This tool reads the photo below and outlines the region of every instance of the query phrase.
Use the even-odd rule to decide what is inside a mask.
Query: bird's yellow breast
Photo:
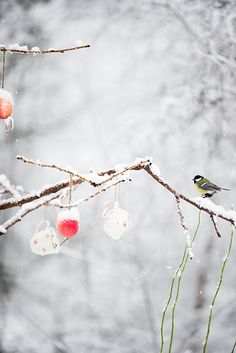
[[[196,183],[194,184],[197,191],[202,195],[204,195],[210,191],[208,191],[203,189],[196,184],[198,183]]]

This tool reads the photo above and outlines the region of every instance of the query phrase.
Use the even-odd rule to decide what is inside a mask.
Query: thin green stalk
[[[189,255],[187,253],[187,247],[185,244],[185,247],[183,255],[180,263],[172,278],[172,280],[168,299],[163,311],[161,323],[161,342],[160,353],[162,353],[164,348],[164,325],[166,313],[172,298],[174,285],[175,284],[176,274],[177,276],[180,272],[182,273],[184,269],[187,263],[186,258],[188,259]],[[200,209],[199,213],[197,226],[191,243],[191,247],[194,243],[200,226],[200,221],[201,211]],[[172,332],[171,330],[172,342],[173,340],[174,324],[173,309],[172,312]],[[178,300],[179,291],[180,287],[180,279],[179,277],[177,291],[176,295]],[[176,298],[175,300],[175,307],[176,305]],[[181,278],[182,276],[182,274],[181,273]],[[181,270],[182,267],[182,272]]]
[[[223,264],[221,268],[220,277],[216,290],[211,303],[209,315],[208,319],[208,323],[205,341],[203,347],[203,353],[206,353],[207,343],[208,345],[208,340],[210,332],[212,318],[213,308],[219,291],[222,283],[225,267],[231,251],[233,239],[234,230],[233,227],[232,228],[229,245],[228,250],[225,257],[224,256]],[[233,352],[235,347],[235,345],[233,348]]]
[[[236,345],[236,340],[233,347],[233,348],[231,352],[231,353],[235,353],[234,352]]]
[[[183,263],[182,268],[179,269],[178,274],[178,281],[176,294],[174,302],[172,309],[171,320],[171,333],[169,347],[168,353],[171,353],[173,341],[174,332],[175,324],[175,311],[177,303],[179,296],[181,282],[183,274],[189,258],[189,253],[186,254],[188,255],[186,255]],[[196,239],[200,225],[200,223],[201,209],[199,212],[198,222],[197,225],[193,238],[191,242],[191,248],[194,243]]]
[[[182,275],[186,266],[189,257],[188,253],[187,255],[184,262],[182,269],[179,270],[178,277],[177,289],[175,298],[172,309],[171,320],[171,334],[170,339],[169,348],[168,352],[171,353],[172,346],[173,342],[174,331],[175,323],[175,311],[177,303],[179,297],[180,287],[181,283]]]
[[[164,326],[165,316],[171,300],[172,298],[173,290],[175,282],[176,276],[181,268],[185,258],[187,250],[187,246],[185,244],[185,247],[181,262],[178,267],[173,276],[172,279],[169,295],[168,299],[163,311],[161,323],[161,344],[160,353],[164,352],[163,351],[164,345]]]

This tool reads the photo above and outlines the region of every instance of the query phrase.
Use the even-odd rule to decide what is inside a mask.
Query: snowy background
[[[215,197],[214,201],[229,209],[235,204],[236,176],[236,123],[235,119],[236,95],[236,3],[232,0],[175,0],[171,1],[141,0],[70,0],[0,0],[0,44],[18,43],[43,49],[73,46],[76,40],[81,40],[91,48],[65,54],[50,54],[43,56],[34,56],[7,54],[6,77],[5,87],[13,94],[15,101],[15,130],[6,137],[2,123],[0,129],[0,174],[6,174],[13,183],[23,185],[26,191],[37,190],[64,177],[57,172],[23,164],[14,158],[18,154],[48,162],[71,166],[82,173],[113,167],[116,163],[131,162],[137,157],[151,156],[160,168],[162,176],[179,191],[191,197],[196,196],[191,178],[201,173],[220,185],[231,188],[231,193],[223,192]],[[115,241],[104,235],[102,215],[104,202],[114,200],[114,189],[80,206],[81,228],[79,235],[65,246],[62,254],[57,256],[39,257],[31,253],[29,243],[37,225],[44,217],[44,209],[40,209],[9,230],[8,235],[0,239],[0,352],[4,352],[127,353],[159,352],[161,313],[166,302],[171,278],[182,256],[185,238],[178,220],[175,199],[143,172],[133,172],[132,183],[121,184],[120,205],[129,212],[132,218],[132,227],[119,242]],[[199,236],[194,249],[195,257],[187,266],[182,283],[177,311],[173,353],[200,353],[206,330],[210,302],[218,281],[220,268],[229,242],[230,227],[219,222],[222,238],[218,240],[209,217],[203,215]],[[235,340],[236,314],[236,245],[234,244],[215,309],[208,349],[208,353],[231,352]],[[193,235],[199,211],[183,204],[189,229]],[[51,223],[55,226],[57,210],[51,207],[47,211]],[[75,198],[92,193],[91,189],[82,187]],[[0,214],[1,222],[15,210]]]

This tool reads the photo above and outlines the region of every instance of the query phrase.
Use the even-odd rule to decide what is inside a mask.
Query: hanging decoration
[[[11,93],[7,91],[4,89],[5,73],[5,59],[6,53],[7,52],[3,51],[2,68],[1,84],[0,95],[0,119],[3,119],[5,123],[5,129],[6,133],[14,129],[14,121],[12,117],[13,107],[13,103],[14,105],[13,99]]]
[[[67,210],[59,212],[57,220],[57,229],[59,234],[68,239],[73,237],[74,236],[75,236],[79,229],[80,223],[80,217],[78,209],[74,208],[72,208]]]
[[[69,206],[67,210],[63,211],[62,211],[58,214],[57,223],[57,229],[59,234],[66,238],[61,244],[62,245],[67,240],[75,236],[79,229],[80,223],[80,215],[78,209],[74,207],[72,209],[70,206],[72,202],[73,181],[72,176],[70,173],[69,190]]]
[[[118,240],[119,240],[128,229],[131,223],[131,218],[128,212],[120,207],[118,201],[114,201],[116,202],[108,202],[104,207],[103,217],[104,219],[104,230],[107,235],[113,239]]]
[[[58,237],[57,236],[56,231],[51,227],[49,222],[45,220],[38,225],[34,234],[30,241],[30,244],[32,252],[38,255],[45,256],[43,255],[56,254],[59,252],[59,246],[60,246]],[[42,231],[40,228],[43,227]]]
[[[104,230],[107,235],[113,239],[118,240],[120,239],[129,227],[131,223],[131,219],[129,214],[124,209],[120,208],[118,200],[120,192],[120,185],[115,186],[115,199],[114,201],[105,203],[104,208],[103,214],[104,222]]]

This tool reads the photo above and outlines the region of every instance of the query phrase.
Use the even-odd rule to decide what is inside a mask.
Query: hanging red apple
[[[64,211],[62,211],[58,214],[57,223],[57,229],[59,234],[67,238],[71,238],[78,232],[80,224],[80,219],[79,212],[76,208],[72,208],[72,209]]]
[[[0,89],[0,119],[6,119],[10,117],[12,113],[13,109],[13,99],[11,94],[7,91],[3,89]]]

